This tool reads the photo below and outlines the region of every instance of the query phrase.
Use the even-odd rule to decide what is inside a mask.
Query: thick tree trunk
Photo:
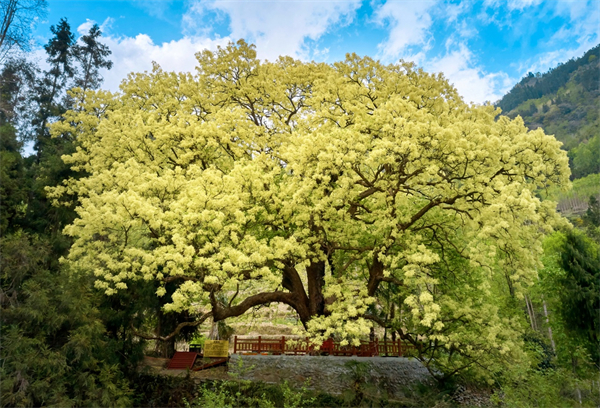
[[[289,265],[284,268],[282,280],[282,286],[290,292],[285,292],[281,291],[261,293],[250,297],[235,306],[224,306],[218,303],[212,294],[211,301],[213,317],[216,322],[231,317],[239,316],[252,307],[264,304],[275,303],[283,303],[288,305],[296,311],[301,321],[305,327],[309,320],[314,316],[322,315],[326,313],[323,292],[326,262],[322,261],[310,264],[307,269],[308,287],[308,295],[297,271],[294,266]]]
[[[373,262],[369,270],[369,279],[367,287],[369,296],[373,296],[378,288],[380,282],[383,280],[384,276],[383,271],[384,271],[384,267],[383,263],[379,261],[377,252],[373,257]]]
[[[325,311],[325,300],[322,291],[324,286],[325,268],[325,261],[320,261],[312,264],[307,268],[308,288],[308,298],[309,302],[308,307],[311,316],[323,315]]]
[[[164,358],[170,358],[174,355],[175,349],[175,336],[171,336],[160,340],[156,340],[155,352],[160,356]],[[170,327],[173,323],[172,322],[172,316],[168,314],[165,314],[161,309],[158,313],[158,320],[157,324],[156,331],[158,337],[164,337],[164,331],[171,332]]]

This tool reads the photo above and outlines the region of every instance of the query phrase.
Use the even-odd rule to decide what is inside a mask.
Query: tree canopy
[[[49,70],[42,72],[32,63],[11,53],[11,58],[2,60],[5,45],[0,44],[0,155],[0,322],[2,328],[0,332],[0,378],[0,407],[57,406],[131,406],[133,399],[125,373],[127,365],[122,360],[135,365],[136,359],[133,348],[143,344],[138,339],[132,348],[126,336],[109,334],[114,316],[120,311],[101,305],[105,298],[93,288],[93,278],[84,274],[71,273],[67,265],[59,265],[58,258],[67,254],[71,241],[61,233],[62,228],[73,220],[75,214],[72,208],[53,208],[46,198],[44,187],[60,184],[67,174],[74,175],[60,159],[61,153],[70,152],[70,141],[59,138],[41,141],[47,131],[41,124],[55,121],[66,111],[67,103],[60,105],[70,85],[64,72],[76,72],[76,61],[69,57],[74,43],[68,23],[63,20],[51,29],[53,35],[47,47]],[[0,4],[13,8],[9,12],[23,13],[29,7],[42,6],[46,1],[4,1]],[[36,140],[38,152],[35,156],[23,157],[23,141]],[[96,70],[90,69],[89,89],[101,83]]]
[[[29,51],[30,46],[31,32],[37,18],[43,17],[46,12],[47,3],[46,0],[0,0],[0,61],[3,61],[12,51],[17,50]]]
[[[168,73],[155,64],[153,71],[129,75],[117,93],[89,90],[72,96],[78,104],[51,128],[54,136],[65,135],[77,140],[77,151],[62,160],[84,175],[51,190],[57,203],[78,195],[77,220],[64,231],[75,239],[67,260],[76,268],[96,275],[96,286],[115,297],[141,280],[159,282],[158,296],[166,295],[165,284],[177,284],[164,310],[197,315],[196,325],[210,317],[217,321],[240,315],[256,305],[278,302],[290,305],[317,340],[332,336],[350,341],[368,333],[373,323],[389,327],[414,344],[451,372],[483,361],[488,355],[509,355],[520,343],[513,320],[505,315],[491,291],[506,290],[508,296],[517,297],[536,277],[542,238],[561,221],[552,202],[540,201],[534,190],[569,184],[568,158],[556,140],[539,129],[528,132],[521,119],[502,118],[493,106],[466,105],[442,75],[430,75],[406,62],[388,65],[352,54],[337,64],[305,63],[283,56],[273,63],[258,60],[254,48],[242,41],[214,51],[199,52],[197,73]],[[377,295],[386,288],[398,311],[390,319]]]

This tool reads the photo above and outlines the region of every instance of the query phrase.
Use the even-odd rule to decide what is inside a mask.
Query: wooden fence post
[[[236,354],[237,350],[237,336],[238,335],[234,336],[234,354]]]
[[[261,345],[261,337],[259,334],[258,339],[258,352],[259,354],[262,350]]]
[[[284,356],[285,354],[285,336],[282,336],[281,343],[281,352]]]

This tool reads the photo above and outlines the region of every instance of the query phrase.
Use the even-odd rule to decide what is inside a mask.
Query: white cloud
[[[428,43],[431,37],[429,30],[432,24],[432,19],[429,12],[436,3],[435,1],[402,1],[398,2],[387,2],[377,9],[374,14],[374,21],[380,24],[388,23],[390,28],[388,40],[378,45],[380,55],[382,59],[387,61],[395,59],[399,57],[415,60],[415,57],[419,58],[419,54],[429,49]],[[422,52],[416,52],[414,47],[419,46]]]
[[[317,40],[326,33],[331,26],[338,26],[350,23],[361,4],[360,0],[342,1],[317,1],[307,0],[262,2],[250,1],[229,1],[209,0],[211,1],[194,2],[184,17],[184,25],[189,31],[191,26],[198,26],[200,21],[206,21],[207,14],[223,21],[224,16],[228,16],[230,23],[230,32],[229,37],[236,39],[242,38],[256,45],[258,56],[264,59],[274,60],[281,55],[289,55],[297,58],[308,59],[310,52],[305,40]]]
[[[78,35],[83,35],[87,34],[92,27],[96,22],[92,20],[88,19],[87,18],[85,23],[83,23],[77,27],[77,32],[80,34]]]
[[[477,29],[475,28],[474,24],[470,24],[466,21],[462,21],[458,26],[457,31],[459,35],[463,38],[472,38],[476,37],[479,33]]]
[[[477,16],[478,20],[485,25],[493,24],[503,29],[508,28],[512,28],[526,17],[535,17],[535,24],[540,23],[544,21],[545,16],[544,12],[546,8],[553,7],[547,3],[543,5],[542,0],[486,0],[483,4],[483,8]],[[524,10],[535,7],[535,10]],[[541,3],[543,7],[539,7]]]
[[[146,34],[139,34],[134,37],[115,37],[105,33],[110,30],[114,19],[108,17],[100,27],[104,35],[100,41],[108,46],[112,53],[109,57],[113,64],[112,70],[101,70],[104,80],[101,88],[113,91],[117,91],[122,80],[131,72],[140,72],[152,70],[152,61],[157,62],[165,71],[188,72],[193,71],[197,64],[195,53],[206,49],[215,50],[219,45],[223,46],[227,44],[228,38],[211,39],[200,37],[185,37],[158,45]],[[78,27],[77,32],[81,35],[87,34],[96,21],[88,19]],[[41,48],[35,54],[35,58],[42,69],[47,69],[47,63],[43,61],[45,54]]]
[[[80,36],[86,35],[92,27],[93,25],[98,23],[95,21],[90,19],[86,19],[86,22],[81,24],[77,27],[77,31]],[[104,21],[99,27],[103,34],[106,35],[111,28],[114,21],[114,19],[108,16]]]
[[[510,11],[517,10],[521,11],[528,7],[536,6],[543,2],[540,0],[507,0],[509,1],[503,0],[484,0],[484,6],[489,7],[496,8],[506,6]]]
[[[122,37],[102,36],[101,42],[107,45],[112,53],[108,58],[114,63],[111,70],[102,69],[101,73],[104,78],[101,88],[113,91],[118,91],[120,83],[132,72],[151,71],[153,61],[157,62],[164,71],[187,72],[194,72],[197,65],[195,54],[206,49],[215,51],[218,46],[225,46],[230,40],[229,38],[211,39],[196,37],[185,37],[179,40],[159,44],[155,44],[147,34],[139,34],[135,37]],[[29,53],[29,60],[35,62],[43,72],[51,67],[46,61],[47,55],[43,48],[38,48]],[[88,28],[84,27],[84,33],[87,33]],[[82,24],[86,25],[89,21]]]
[[[113,68],[109,71],[103,70],[104,81],[102,88],[114,91],[118,90],[119,85],[129,72],[141,72],[152,69],[152,61],[156,61],[165,71],[186,72],[194,71],[197,64],[195,53],[206,49],[215,50],[219,45],[223,46],[227,44],[229,38],[213,39],[193,37],[185,37],[179,40],[163,43],[159,45],[155,44],[147,34],[139,34],[135,37],[103,37],[103,41],[112,52],[110,58],[113,62]]]
[[[565,1],[557,2],[554,14],[569,17],[569,24],[562,27],[547,40],[543,44],[542,48],[552,50],[540,54],[531,59],[519,63],[519,71],[523,75],[529,72],[545,72],[561,63],[573,58],[577,58],[593,47],[598,44],[600,20],[600,8],[597,1]]]
[[[471,51],[463,44],[459,44],[459,46],[442,57],[434,59],[424,65],[425,70],[432,72],[443,72],[445,77],[452,83],[466,102],[484,103],[486,101],[494,102],[502,97],[511,87],[516,82],[503,72],[487,73],[481,68],[475,65]]]
[[[567,14],[572,21],[584,18],[590,14],[588,13],[598,13],[599,9],[599,5],[597,0],[564,0],[556,2],[556,10],[557,14]]]
[[[134,0],[133,4],[140,8],[150,15],[156,17],[160,19],[165,19],[165,15],[167,10],[172,2],[172,0]]]
[[[543,0],[509,0],[507,4],[507,6],[511,11],[513,10],[517,10],[521,11],[528,7],[536,6],[540,4]]]
[[[587,51],[598,44],[592,41],[582,43],[582,44],[576,47],[554,50],[536,56],[535,60],[530,60],[519,65],[519,70],[523,76],[528,72],[532,72],[534,73],[539,72],[543,73],[548,71],[550,69],[555,67],[560,63],[564,63],[573,58],[579,58]]]
[[[467,9],[467,2],[463,2],[458,4],[447,4],[444,10],[445,19],[446,25],[457,21],[458,17],[464,13]]]
[[[113,22],[114,24],[115,19],[111,17],[107,17],[104,21],[100,26],[100,28],[103,34],[106,35],[109,33],[112,28]]]
[[[186,72],[193,72],[197,64],[195,53],[207,49],[216,50],[218,46],[225,46],[230,38],[222,38],[212,39],[197,37],[185,37],[179,40],[160,44],[155,44],[147,34],[139,34],[134,37],[125,37],[102,36],[101,42],[107,45],[112,52],[109,57],[114,67],[110,70],[102,69],[101,73],[105,79],[100,88],[118,92],[120,83],[132,72],[140,72],[152,70],[152,61],[156,61],[165,71]],[[28,59],[36,63],[42,71],[47,71],[50,67],[46,61],[47,55],[43,48],[39,47],[28,54]],[[87,33],[95,21],[88,20],[77,28],[78,33],[82,35]],[[33,154],[33,145],[29,144],[23,148],[26,155]],[[112,20],[108,19],[102,24],[101,29],[109,25]]]
[[[570,27],[564,27],[550,39],[548,45],[552,45],[553,41],[570,38],[575,40],[575,42],[581,46],[585,45],[589,48],[598,42],[598,38],[600,23],[600,4],[596,1],[592,2],[576,1],[564,1],[557,4],[555,13],[558,15],[568,14],[570,21]],[[577,47],[571,47],[574,49]]]

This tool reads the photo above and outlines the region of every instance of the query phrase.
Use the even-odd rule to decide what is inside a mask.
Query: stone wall
[[[375,357],[371,358],[357,357],[311,356],[245,355],[241,356],[234,353],[231,357],[229,364],[229,372],[238,375],[240,379],[259,380],[269,383],[279,383],[286,380],[292,385],[298,387],[303,385],[309,380],[308,388],[333,394],[341,394],[345,391],[352,389],[354,382],[358,380],[367,387],[367,391],[373,394],[381,396],[386,394],[388,398],[404,397],[405,388],[411,388],[420,382],[432,383],[433,379],[425,367],[415,359],[391,357]]]

